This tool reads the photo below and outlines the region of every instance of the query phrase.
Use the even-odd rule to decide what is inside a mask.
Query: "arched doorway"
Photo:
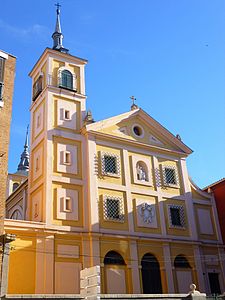
[[[162,288],[160,270],[160,266],[158,261],[155,256],[149,253],[148,253],[143,256],[143,257],[141,261],[141,267],[142,281],[143,293],[146,294],[161,294],[162,292]]]
[[[193,281],[192,276],[192,272],[191,267],[187,259],[184,255],[177,255],[174,261],[174,265],[176,274],[177,290],[178,293],[188,293],[190,285]]]
[[[105,273],[106,281],[105,279],[106,289],[106,293],[113,294],[121,294],[126,293],[126,266],[125,262],[123,258],[118,252],[114,251],[110,251],[105,255],[104,260],[104,265]]]

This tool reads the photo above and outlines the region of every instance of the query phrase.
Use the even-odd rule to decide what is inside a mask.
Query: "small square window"
[[[185,221],[184,210],[183,206],[173,205],[169,205],[170,224],[173,227],[184,227],[185,225]]]
[[[64,119],[66,120],[70,120],[71,119],[70,116],[70,111],[68,110],[64,110]]]
[[[65,151],[64,154],[64,164],[70,165],[71,163],[71,153],[69,151]]]
[[[102,173],[103,175],[118,176],[120,175],[120,167],[119,158],[117,155],[105,153],[102,153],[101,157],[102,167]]]
[[[70,197],[66,197],[65,199],[64,197],[64,211],[67,212],[71,212],[72,210],[72,201]]]
[[[105,155],[103,159],[104,159],[105,171],[107,173],[117,174],[117,170],[116,157],[107,155]]]
[[[120,221],[124,221],[123,204],[122,199],[118,197],[105,196],[104,201],[104,208],[103,206],[104,214],[104,218],[107,220]]]

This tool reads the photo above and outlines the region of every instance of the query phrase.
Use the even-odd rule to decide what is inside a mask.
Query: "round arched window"
[[[11,219],[18,220],[22,220],[22,216],[21,212],[17,209],[16,209],[11,216],[10,220]]]
[[[105,256],[104,260],[104,264],[111,265],[125,265],[125,262],[123,258],[120,254],[115,251],[109,251]]]
[[[62,70],[60,76],[60,84],[59,82],[60,87],[68,89],[73,90],[73,76],[71,72],[67,70]]]
[[[16,188],[17,190],[17,188],[19,185],[20,184],[16,182],[14,183],[13,184],[13,192]]]
[[[174,267],[177,268],[191,268],[191,267],[188,261],[185,256],[181,255],[177,255],[174,261]]]

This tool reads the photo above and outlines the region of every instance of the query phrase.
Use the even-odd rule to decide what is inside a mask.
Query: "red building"
[[[224,244],[225,244],[225,178],[222,179],[204,188],[204,190],[209,192],[213,192],[215,198],[218,214],[219,221],[221,230],[221,232]]]

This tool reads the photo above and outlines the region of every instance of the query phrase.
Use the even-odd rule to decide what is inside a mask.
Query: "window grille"
[[[120,163],[119,156],[114,154],[108,153],[102,153],[101,156],[102,169],[102,173],[103,175],[120,176]]]
[[[122,198],[118,197],[106,196],[104,198],[103,205],[104,219],[109,220],[124,222],[124,215],[123,202]]]
[[[178,187],[179,185],[179,181],[177,171],[175,167],[171,166],[163,166],[163,181],[165,186],[171,186]]]
[[[175,205],[169,205],[170,226],[173,227],[179,227],[177,228],[183,227],[181,228],[185,227],[185,217],[184,210],[183,206]]]

